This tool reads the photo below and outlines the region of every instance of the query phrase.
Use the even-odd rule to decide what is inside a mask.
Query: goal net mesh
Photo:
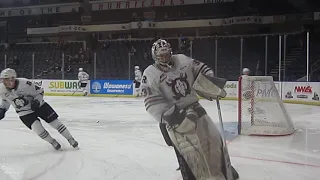
[[[288,135],[294,133],[294,127],[291,118],[288,114],[286,109],[279,95],[279,93],[271,76],[242,76],[239,78],[238,95],[238,133],[248,135],[262,135],[271,136]]]

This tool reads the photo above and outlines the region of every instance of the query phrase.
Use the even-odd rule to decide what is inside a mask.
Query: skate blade
[[[61,148],[56,151],[63,151],[63,149]]]
[[[61,147],[60,149],[56,150],[58,149],[54,149],[55,152],[62,152],[63,150]]]
[[[62,152],[65,151],[63,152],[70,151],[77,151],[81,149],[78,147],[74,148],[72,147],[68,147],[70,148],[66,148],[62,149],[62,148],[58,150],[54,150],[57,152]]]
[[[70,151],[75,151],[80,150],[79,146],[75,147],[69,146],[71,147],[69,147],[65,150]]]

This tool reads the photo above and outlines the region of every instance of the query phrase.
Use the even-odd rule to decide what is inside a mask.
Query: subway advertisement
[[[77,96],[82,95],[84,94],[84,90],[80,88],[80,84],[78,80],[42,80],[34,79],[35,84],[44,88],[45,94],[46,95],[50,95],[65,96],[72,95]],[[87,92],[89,92],[89,83],[86,88]]]
[[[298,103],[305,104],[320,105],[320,101],[319,97],[320,91],[320,82],[274,82],[275,85],[280,97],[284,102],[291,103]],[[134,95],[135,93],[134,84],[132,80],[91,80],[88,84],[86,88],[87,92],[89,92],[89,96],[122,96],[129,97]],[[78,80],[39,80],[35,79],[34,82],[39,86],[43,87],[45,91],[45,95],[60,96],[82,96],[84,93],[82,89],[80,88],[80,84]],[[238,81],[228,81],[225,87],[228,96],[224,99],[237,100],[238,94]]]

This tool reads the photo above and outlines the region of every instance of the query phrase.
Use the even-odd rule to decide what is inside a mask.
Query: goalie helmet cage
[[[275,136],[291,135],[294,131],[294,127],[291,118],[288,113],[280,97],[272,76],[240,76],[238,82],[238,135]]]

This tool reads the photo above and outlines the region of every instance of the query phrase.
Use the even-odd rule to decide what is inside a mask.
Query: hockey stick
[[[72,94],[71,96],[72,96],[80,89],[76,89]]]
[[[216,100],[217,107],[218,111],[219,121],[221,127],[222,133],[221,137],[223,142],[223,147],[227,147],[226,142],[226,140],[224,134],[225,130],[224,132],[224,127],[222,117],[221,108],[219,98],[219,96]]]
[[[223,142],[222,141],[223,145],[223,151],[224,155],[228,155],[224,157],[226,158],[225,159],[229,158],[229,156],[226,140],[224,134],[225,130],[224,132],[224,127],[222,117],[221,108],[219,98],[219,96],[216,100],[217,107],[218,111],[219,120],[222,132],[222,133],[221,137]],[[231,161],[229,161],[230,163],[232,176],[234,179],[238,179],[239,178],[239,174],[238,173],[231,164]]]
[[[80,87],[76,89],[71,95],[72,96],[77,92],[79,92],[77,91],[81,89],[81,81],[78,81],[78,86]]]

